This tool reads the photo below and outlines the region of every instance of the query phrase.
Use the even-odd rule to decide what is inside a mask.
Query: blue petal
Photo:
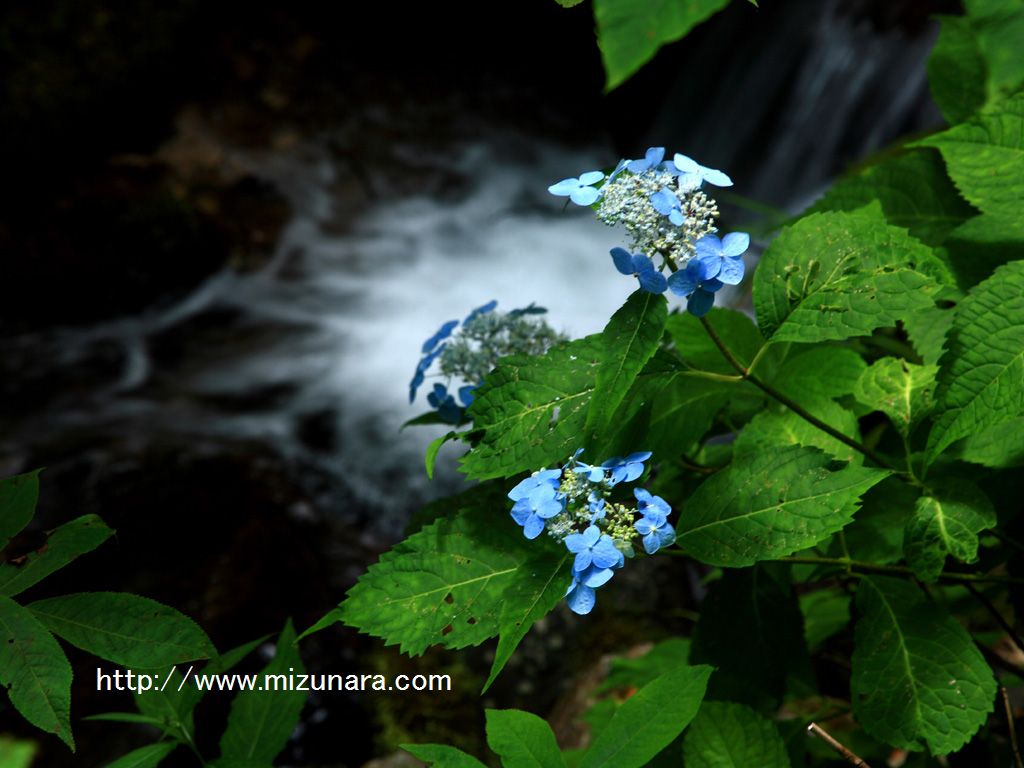
[[[610,252],[615,266],[618,271],[625,275],[630,275],[634,274],[632,257],[630,253],[621,247],[614,247]]]
[[[683,214],[680,209],[674,209],[668,216],[670,222],[677,226],[681,226],[685,223],[685,218]]]
[[[643,505],[652,503],[653,499],[652,495],[646,489],[640,488],[634,488],[634,497]]]
[[[580,580],[583,586],[589,587],[593,589],[601,586],[608,582],[614,574],[611,568],[599,569],[593,566],[586,572],[580,574]]]
[[[591,525],[582,534],[585,544],[588,548],[592,548],[598,543],[601,538],[601,534],[600,530],[597,526]]]
[[[599,182],[605,178],[605,174],[601,171],[592,171],[581,174],[579,178],[579,184],[589,186]]]
[[[451,424],[459,424],[462,420],[463,413],[462,409],[457,405],[452,397],[448,396],[442,404],[437,409],[439,415],[444,422]]]
[[[579,180],[575,178],[568,179],[565,179],[555,184],[548,187],[549,194],[550,193],[557,196],[568,196],[575,190],[579,188],[580,184]]]
[[[627,163],[626,167],[632,174],[639,174],[650,168],[650,165],[646,159],[638,159],[636,160],[632,160]]]
[[[421,349],[422,353],[426,354],[432,351],[439,341],[448,337],[456,326],[460,323],[457,319],[444,323],[436,333],[425,341]]]
[[[613,171],[608,177],[608,183],[610,183],[620,174],[622,170],[628,166],[629,161],[623,159],[618,163],[616,167]]]
[[[721,240],[714,234],[706,234],[694,243],[695,252],[697,257],[721,257],[723,254],[723,245]]]
[[[718,256],[712,256],[708,257],[702,256],[694,259],[694,261],[697,265],[699,279],[703,283],[716,277],[721,270],[724,259]]]
[[[479,316],[491,312],[497,307],[497,300],[491,300],[491,301],[481,306],[474,309],[465,319],[462,323],[467,324]]]
[[[702,168],[696,161],[691,158],[680,153],[674,155],[673,163],[677,169],[684,174],[698,174]]]
[[[647,518],[644,517],[634,523],[634,527],[641,535],[645,536],[652,532],[655,528],[653,522]]]
[[[416,393],[419,387],[424,381],[424,372],[418,368],[410,383],[410,398],[409,396],[410,403],[414,402]]]
[[[578,553],[588,549],[589,548],[584,539],[583,535],[578,533],[573,533],[565,537],[564,542],[567,549],[570,553]]]
[[[637,275],[641,288],[651,293],[658,294],[662,293],[667,289],[668,285],[666,278],[652,267],[650,270],[646,270],[641,272]]]
[[[720,260],[721,268],[717,275],[717,279],[724,284],[733,285],[737,285],[742,281],[745,270],[745,266],[742,257],[735,257]]]
[[[722,172],[714,169],[706,168],[702,168],[701,175],[703,180],[715,186],[722,187],[732,186],[733,183],[729,176]]]
[[[698,317],[702,317],[708,313],[714,304],[714,294],[707,291],[702,288],[693,292],[688,300],[687,311]]]
[[[667,547],[676,541],[676,534],[674,528],[669,524],[667,524],[658,529],[658,535],[660,539],[661,547]]]
[[[528,505],[517,502],[513,507],[510,513],[517,524],[523,526],[533,514]]]
[[[524,534],[527,539],[534,539],[538,537],[544,529],[545,526],[544,521],[535,515],[531,515],[527,520],[524,526]]]
[[[536,514],[543,519],[549,519],[561,513],[564,509],[564,500],[560,498],[556,498],[545,502],[539,505],[536,510]]]
[[[644,548],[648,555],[653,555],[658,551],[660,544],[660,539],[656,531],[652,531],[643,536],[643,540]]]
[[[572,567],[574,572],[579,573],[586,570],[591,564],[593,560],[593,554],[589,549],[585,549],[577,553]]]
[[[432,407],[437,408],[444,402],[447,397],[447,391],[445,386],[438,383],[433,384],[433,391],[427,395],[428,402]]]
[[[696,173],[681,173],[678,178],[678,186],[681,191],[687,192],[691,192],[698,189],[701,185],[702,180],[700,174]]]
[[[592,187],[579,187],[569,195],[572,202],[581,206],[590,206],[600,198],[600,191]]]
[[[668,289],[678,296],[689,296],[696,288],[698,283],[697,276],[690,273],[687,269],[677,271],[667,278]]]
[[[679,200],[669,189],[665,188],[651,194],[649,200],[657,212],[663,215],[669,215],[674,210],[679,208]]]
[[[458,393],[460,401],[467,407],[472,404],[475,398],[474,393],[477,388],[477,385],[466,385],[459,388]]]
[[[644,462],[651,458],[653,454],[651,451],[640,451],[629,454],[625,459],[625,463]]]
[[[594,590],[581,584],[577,584],[570,592],[567,596],[567,601],[570,608],[574,613],[581,615],[589,614],[595,605],[596,599]]]
[[[665,151],[665,147],[651,147],[646,151],[645,158],[650,168],[656,166],[662,162],[664,158]]]
[[[639,477],[643,474],[644,468],[643,464],[639,462],[627,464],[624,469],[625,473],[625,482],[631,482]]]
[[[605,534],[592,550],[592,559],[595,566],[599,568],[610,568],[618,562],[619,555],[619,551],[615,546],[611,538]]]
[[[738,232],[726,234],[722,241],[722,247],[723,255],[730,257],[734,257],[742,255],[749,248],[750,239],[748,233]]]
[[[700,287],[707,292],[714,293],[720,290],[725,284],[716,278],[704,282]]]

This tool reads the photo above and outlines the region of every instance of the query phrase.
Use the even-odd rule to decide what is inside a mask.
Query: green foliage
[[[800,610],[803,616],[804,636],[808,650],[814,652],[828,639],[845,628],[850,620],[850,596],[835,589],[824,589],[802,595],[799,599]]]
[[[935,754],[944,755],[961,748],[982,725],[993,706],[997,682],[967,632],[939,606],[927,600],[913,584],[891,578],[867,577],[861,579],[857,592],[857,606],[860,616],[856,626],[851,685],[852,701],[856,718],[870,734],[894,746],[918,751],[926,746]]]
[[[20,532],[32,520],[38,497],[39,485],[38,480],[39,470],[8,478],[0,479],[0,549],[6,546],[14,535]]]
[[[104,592],[71,594],[34,602],[27,607],[51,632],[81,649],[125,667],[168,667],[189,660],[211,657],[216,652],[206,635],[192,620],[177,611],[155,601],[132,594]]]
[[[908,563],[922,581],[933,582],[942,571],[947,554],[966,564],[977,561],[978,533],[996,525],[996,515],[990,501],[978,487],[965,480],[948,479],[932,485],[929,493],[918,499],[913,517],[908,519],[904,539],[904,549]]]
[[[417,758],[436,768],[486,768],[482,762],[456,748],[444,745],[434,744],[404,744],[400,746]]]
[[[575,452],[587,418],[587,412],[595,387],[596,372],[603,363],[604,344],[601,336],[591,336],[553,349],[541,357],[509,357],[504,360],[477,391],[469,412],[476,428],[485,431],[480,444],[462,458],[462,469],[471,479],[505,477],[560,461]]]
[[[728,5],[729,0],[594,0],[594,14],[597,27],[598,41],[607,77],[606,92],[620,85],[651,59],[661,46],[684,37],[691,29]]]
[[[868,335],[877,328],[893,327],[904,315],[932,307],[939,285],[928,274],[940,275],[944,269],[931,250],[902,230],[888,225],[875,209],[870,214],[830,212],[811,214],[785,229],[766,251],[754,277],[755,302],[760,330],[772,341],[816,342]]]
[[[688,313],[673,313],[667,319],[666,326],[675,350],[689,367],[700,370],[734,375],[734,370],[704,330],[699,319]],[[730,350],[742,364],[748,366],[765,342],[755,324],[743,313],[731,309],[713,308],[706,318],[720,335],[729,339]]]
[[[586,430],[588,434],[607,429],[616,411],[644,366],[657,350],[667,320],[667,303],[663,296],[638,289],[612,317],[601,336],[604,347],[601,364],[596,371],[593,405],[589,408],[586,421]]]
[[[416,656],[435,643],[452,649],[474,645],[498,634],[510,636],[500,645],[490,683],[534,620],[548,612],[563,595],[568,581],[569,554],[546,539],[530,542],[494,524],[494,509],[485,501],[464,507],[456,516],[432,522],[383,557],[360,580],[342,604],[340,618],[347,624],[385,640],[387,644],[399,643],[403,651]]]
[[[144,746],[124,755],[108,765],[107,768],[156,768],[162,760],[179,745],[173,742],[163,742]]]
[[[45,545],[28,554],[20,564],[0,563],[0,595],[15,596],[66,565],[80,555],[95,549],[114,533],[97,515],[85,515],[62,525],[48,534]]]
[[[789,768],[790,763],[783,740],[774,724],[745,705],[733,702],[705,701],[686,734],[683,744],[684,761],[687,768],[747,768],[752,765],[761,768]]]
[[[709,665],[682,667],[667,671],[643,687],[619,708],[583,757],[579,768],[641,768],[679,735],[697,713],[704,696],[708,681],[713,670]]]
[[[911,235],[928,245],[940,245],[953,230],[977,212],[961,197],[947,175],[942,159],[936,151],[928,149],[915,149],[885,159],[837,182],[808,212],[833,211],[853,212],[877,200],[889,224],[909,230]]]
[[[487,735],[488,744],[493,751],[501,757],[504,768],[557,768],[565,765],[551,729],[545,721],[533,714],[518,710],[491,710],[486,711]]]
[[[57,734],[70,748],[75,749],[70,724],[70,689],[72,670],[61,648],[46,629],[30,612],[7,597],[0,596],[0,683],[6,688],[12,704],[29,722],[45,731]]]
[[[738,567],[791,554],[816,544],[840,529],[850,521],[862,494],[885,477],[888,472],[863,467],[849,466],[836,470],[830,469],[831,459],[819,450],[794,446],[763,453],[754,452],[740,457],[726,469],[705,481],[691,497],[678,528],[680,547],[688,554],[707,564]]]
[[[932,461],[951,444],[964,437],[992,427],[1024,413],[1024,266],[1024,260],[1001,266],[990,278],[974,288],[958,308],[938,375],[935,422],[928,439],[928,460]]]
[[[284,684],[272,691],[265,682],[263,690],[248,690],[240,692],[233,701],[226,727],[220,739],[221,759],[254,762],[264,764],[270,763],[284,747],[294,729],[306,699],[304,691],[287,690]],[[274,657],[262,671],[263,680],[282,679],[291,673],[301,675],[304,670],[297,646],[294,628],[289,620],[281,632]]]
[[[937,367],[916,365],[905,360],[886,356],[872,364],[857,381],[854,394],[858,401],[886,414],[902,436],[906,437],[921,418],[927,415],[933,406],[933,396]]]

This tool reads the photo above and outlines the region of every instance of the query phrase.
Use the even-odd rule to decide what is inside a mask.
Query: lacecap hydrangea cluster
[[[418,390],[437,360],[438,375],[447,383],[435,383],[427,396],[428,403],[435,409],[442,420],[455,425],[464,419],[464,409],[472,403],[476,389],[501,357],[512,354],[541,355],[555,344],[566,340],[565,336],[553,330],[541,317],[547,309],[533,305],[505,312],[496,311],[497,302],[493,300],[473,310],[463,321],[449,320],[422,344],[421,357],[410,384],[410,403],[414,402]],[[457,379],[463,383],[457,387],[458,402],[449,390]]]
[[[701,165],[687,156],[676,153],[672,161],[666,161],[664,147],[651,147],[642,159],[622,160],[609,176],[601,171],[589,171],[576,178],[565,179],[547,188],[551,194],[567,197],[579,206],[594,207],[599,220],[609,225],[622,225],[630,237],[630,249],[612,248],[611,257],[619,273],[636,277],[642,289],[654,293],[670,292],[686,298],[688,311],[697,316],[704,316],[713,306],[716,292],[726,285],[738,285],[746,272],[742,256],[749,246],[749,234],[737,232],[718,237],[716,223],[719,213],[717,203],[701,188],[705,185],[729,187],[733,182],[725,173]]]
[[[507,495],[514,503],[510,514],[528,539],[536,539],[543,532],[562,543],[575,556],[572,567],[572,579],[566,593],[568,605],[577,614],[588,614],[595,605],[595,590],[609,581],[626,559],[634,556],[639,543],[649,555],[675,542],[675,529],[667,521],[672,509],[665,500],[641,488],[634,488],[635,505],[612,500],[612,490],[621,483],[633,482],[644,473],[644,464],[651,456],[651,452],[639,452],[610,459],[598,465],[591,465],[579,460],[581,448],[560,469],[542,469],[520,482]]]

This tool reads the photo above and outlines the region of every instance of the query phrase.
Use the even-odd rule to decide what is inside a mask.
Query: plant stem
[[[915,574],[911,568],[904,566],[877,564],[843,558],[816,557],[806,556],[791,556],[777,559],[773,562],[786,562],[796,564],[831,565],[840,566],[853,573],[869,573],[890,574],[914,578]],[[956,573],[944,572],[939,575],[938,580],[950,583],[964,584],[973,583],[989,583],[1017,584],[1024,583],[1024,579],[1011,577],[992,576],[984,574],[968,573]]]
[[[862,768],[870,768],[866,762],[842,744],[829,734],[816,723],[812,722],[807,728],[808,733],[816,736],[821,739],[846,760],[855,766]]]
[[[1003,686],[1000,686],[1000,696],[1003,702],[1015,764],[1016,768],[1024,768],[1024,761],[1021,756],[1018,741],[1013,712],[1007,689]]]
[[[787,396],[751,374],[749,369],[743,366],[726,346],[706,318],[702,317],[701,322],[709,336],[727,360],[743,379],[748,381],[785,406],[809,423],[843,443],[871,459],[879,465],[886,468],[903,477],[907,477],[907,473],[897,469],[872,449],[840,432],[811,414]]]

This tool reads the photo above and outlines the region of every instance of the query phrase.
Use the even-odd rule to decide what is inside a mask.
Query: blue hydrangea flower
[[[676,534],[672,525],[668,523],[664,515],[659,513],[654,516],[645,516],[634,523],[634,528],[641,534],[645,551],[650,555],[654,554],[661,548],[669,546],[675,541]]]
[[[655,168],[662,164],[665,153],[665,147],[651,147],[646,151],[645,158],[636,160],[629,161],[625,166],[631,173],[638,174],[650,169]]]
[[[605,477],[605,471],[602,467],[591,465],[579,460],[578,457],[585,449],[579,448],[572,456],[570,462],[573,472],[583,474],[587,474],[588,480],[593,483],[599,483],[603,481]]]
[[[600,569],[611,568],[617,564],[622,556],[610,536],[601,533],[600,529],[595,525],[591,525],[582,533],[572,533],[563,540],[569,552],[576,555],[573,566],[573,571],[577,573],[581,572],[593,565]]]
[[[607,182],[610,185],[620,173],[625,169],[626,169],[630,161],[624,159],[620,161],[612,172],[608,177]]]
[[[605,499],[598,495],[595,491],[591,491],[588,495],[587,509],[590,513],[590,521],[593,523],[605,517],[606,510],[605,507]]]
[[[450,336],[452,332],[459,324],[458,320],[452,320],[443,324],[439,330],[432,336],[425,341],[422,346],[422,353],[427,354],[431,352],[439,342]]]
[[[610,481],[613,486],[621,482],[630,482],[640,477],[644,470],[644,462],[653,455],[650,451],[644,452],[635,452],[624,458],[615,457],[602,463],[602,467],[610,471]]]
[[[523,526],[525,538],[536,539],[544,529],[546,520],[558,515],[564,508],[565,500],[557,491],[561,470],[556,469],[539,472],[517,484],[507,495],[515,503],[510,513],[516,523]]]
[[[703,182],[722,187],[732,186],[733,182],[725,173],[701,165],[691,158],[676,152],[673,162],[675,170],[679,177],[679,188],[685,191],[691,191],[700,187]]]
[[[588,569],[579,573],[574,572],[571,582],[565,596],[571,610],[575,613],[582,615],[590,613],[594,606],[596,601],[594,590],[608,582],[612,578],[614,571],[610,568],[601,569],[591,565]]]
[[[749,246],[750,239],[747,233],[738,232],[728,234],[722,239],[713,234],[705,235],[695,243],[696,258],[704,262],[702,274],[708,278],[715,278],[726,285],[738,285],[744,276],[745,266],[741,256]]]
[[[653,495],[644,489],[640,488],[636,488],[633,493],[638,502],[637,510],[644,516],[656,516],[667,517],[671,512],[671,507],[662,497]]]
[[[611,250],[611,255],[616,268],[620,273],[637,277],[641,288],[646,291],[657,294],[663,293],[668,285],[666,279],[654,266],[650,258],[641,253],[631,254],[623,248],[616,247]]]
[[[707,276],[707,262],[701,259],[695,258],[686,264],[685,268],[677,271],[668,278],[668,288],[677,295],[688,298],[687,310],[698,318],[708,314],[714,303],[714,294],[725,284],[716,278]]]
[[[462,419],[462,409],[456,403],[452,395],[448,393],[447,389],[443,384],[435,383],[432,392],[428,394],[427,398],[428,402],[438,413],[441,418],[445,421],[452,424],[458,424]]]
[[[601,171],[593,171],[584,173],[578,178],[565,179],[547,188],[550,193],[557,196],[568,196],[576,204],[582,206],[590,206],[600,198],[600,191],[591,186],[605,179],[605,174]]]
[[[493,311],[496,307],[498,302],[495,299],[485,304],[472,310],[470,314],[464,319],[463,324],[468,324],[479,316]]]
[[[664,188],[654,193],[649,198],[652,205],[657,212],[668,217],[671,223],[677,226],[682,226],[685,221],[685,217],[682,212],[680,200],[669,188]]]
[[[424,356],[417,365],[416,370],[410,384],[410,403],[414,402],[417,389],[423,384],[426,372],[432,364],[435,359],[443,352],[446,347],[446,343],[442,343]]]

